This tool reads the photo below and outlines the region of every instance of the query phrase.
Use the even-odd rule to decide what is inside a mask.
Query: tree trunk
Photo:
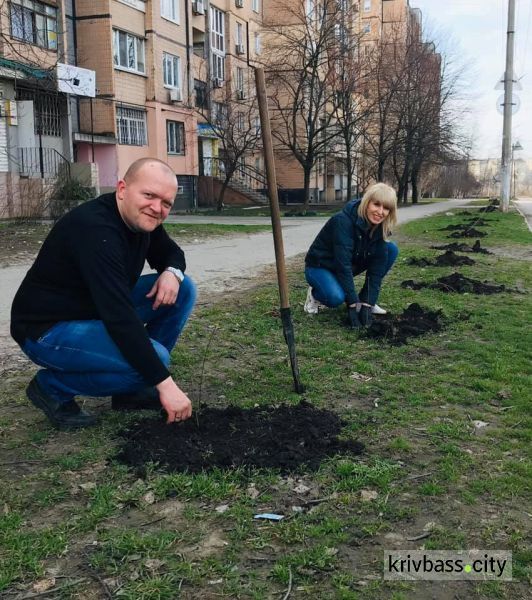
[[[310,200],[310,169],[304,166],[304,197],[303,212],[305,215],[309,208]]]
[[[418,181],[418,175],[419,177],[418,171],[414,169],[415,170],[412,170],[411,180],[412,190],[412,204],[417,204],[419,200]]]

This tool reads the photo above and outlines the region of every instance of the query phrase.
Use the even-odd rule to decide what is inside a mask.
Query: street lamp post
[[[511,160],[512,164],[513,182],[513,191],[512,198],[515,199],[516,197],[516,174],[514,156],[514,152],[523,150],[523,148],[519,141],[516,141],[511,147]]]

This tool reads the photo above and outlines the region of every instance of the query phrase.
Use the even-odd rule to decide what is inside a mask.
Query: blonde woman
[[[383,183],[378,183],[369,187],[361,200],[349,201],[342,210],[329,219],[312,244],[306,256],[305,277],[310,286],[308,291],[304,309],[308,314],[316,314],[320,304],[330,307],[336,307],[345,302],[348,314],[348,325],[352,328],[371,325],[372,314],[383,314],[387,312],[377,305],[382,280],[394,264],[399,252],[397,245],[387,240],[397,221],[397,197],[393,188]],[[365,283],[358,294],[355,288],[354,276],[362,272],[366,272]]]

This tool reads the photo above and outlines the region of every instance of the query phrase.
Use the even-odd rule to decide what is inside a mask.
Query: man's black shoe
[[[140,410],[161,410],[162,406],[159,399],[159,393],[155,387],[147,387],[137,392],[128,394],[119,394],[112,396],[112,409],[117,411]]]
[[[27,396],[34,406],[42,410],[55,428],[62,430],[78,429],[93,426],[98,422],[97,418],[81,409],[77,403],[73,400],[66,403],[60,403],[44,392],[38,383],[35,376],[29,384],[26,391]]]

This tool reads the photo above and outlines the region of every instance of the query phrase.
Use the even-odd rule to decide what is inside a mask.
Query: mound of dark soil
[[[480,208],[479,211],[482,212],[487,213],[499,211],[499,205],[497,204],[490,204],[490,205]]]
[[[455,293],[473,293],[479,295],[487,295],[504,292],[506,289],[504,285],[495,285],[485,283],[465,277],[456,272],[446,277],[438,278],[436,283],[431,284],[416,282],[413,280],[402,281],[401,286],[405,288],[417,290],[424,288],[436,289],[444,292]]]
[[[462,256],[455,254],[453,251],[449,250],[443,254],[435,258],[435,266],[454,266],[471,265],[476,264],[474,260],[466,256]]]
[[[462,252],[472,253],[493,254],[486,249],[480,246],[480,240],[476,240],[472,247],[464,243],[458,243],[454,242],[449,244],[437,246],[431,246],[432,249],[457,251]]]
[[[475,261],[465,256],[456,255],[453,251],[449,250],[439,256],[434,260],[423,258],[410,258],[406,263],[410,265],[425,267],[428,266],[454,266],[471,265],[475,264]]]
[[[248,409],[229,407],[224,409],[204,407],[186,422],[167,425],[162,419],[142,419],[120,432],[124,442],[117,458],[121,462],[130,466],[140,468],[148,462],[154,462],[168,472],[186,472],[195,473],[215,468],[230,469],[235,467],[254,468],[274,468],[284,473],[302,470],[316,470],[324,459],[339,453],[360,454],[365,447],[360,442],[339,440],[338,436],[342,430],[343,423],[336,413],[316,408],[303,400],[298,406],[260,407]]]
[[[446,237],[451,238],[460,238],[467,237],[465,238],[480,237],[484,237],[488,234],[472,227],[461,231],[457,231]]]
[[[451,224],[443,228],[440,228],[439,231],[460,231],[467,230],[471,228],[471,224],[457,224],[453,225]]]
[[[374,338],[383,339],[391,345],[396,346],[407,344],[409,338],[416,337],[429,333],[440,331],[443,326],[442,319],[444,314],[440,311],[428,311],[423,308],[417,303],[413,303],[406,308],[401,315],[395,317],[392,315],[384,315],[373,322],[372,326],[366,330],[365,336],[369,338]]]

